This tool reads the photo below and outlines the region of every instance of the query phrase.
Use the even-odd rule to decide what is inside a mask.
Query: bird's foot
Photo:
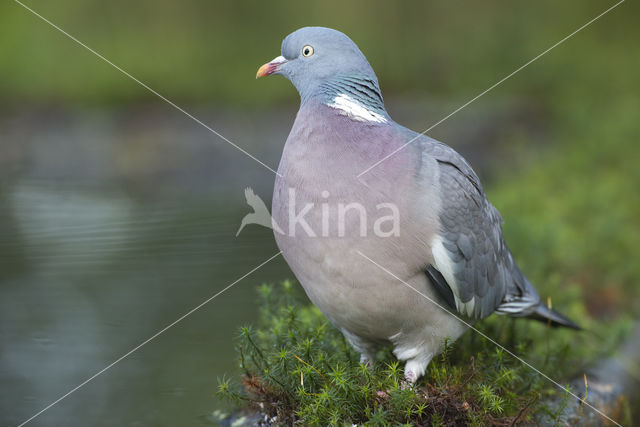
[[[409,385],[413,385],[417,380],[417,375],[414,371],[408,370],[409,371],[405,371],[405,375],[404,376],[406,381]]]
[[[399,384],[399,388],[402,390],[409,390],[414,388],[418,378],[417,377],[415,373],[411,371],[405,371],[404,380]]]
[[[405,365],[404,372],[404,376],[407,383],[410,387],[414,386],[417,380],[424,374],[430,360],[431,360],[431,355],[427,358],[413,359],[408,360]]]

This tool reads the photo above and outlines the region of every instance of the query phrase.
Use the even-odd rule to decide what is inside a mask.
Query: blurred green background
[[[243,215],[249,212],[242,192],[247,185],[269,201],[274,175],[17,4],[9,0],[0,4],[0,384],[0,422],[17,425],[276,252],[271,232],[253,225],[234,237]],[[275,169],[299,101],[295,90],[284,78],[254,79],[256,68],[279,54],[282,37],[301,26],[322,25],[342,30],[358,44],[376,70],[390,114],[396,121],[417,131],[424,130],[614,4],[600,1],[484,2],[214,2],[30,0],[27,5]],[[640,222],[639,71],[637,5],[629,0],[429,132],[461,152],[481,175],[490,198],[506,218],[505,234],[524,272],[568,314],[607,321],[637,317],[640,292]],[[255,321],[254,289],[259,283],[292,277],[283,260],[277,259],[34,420],[34,425],[197,425],[210,423],[208,416],[219,404],[214,397],[217,377],[235,371],[233,341],[238,325]]]

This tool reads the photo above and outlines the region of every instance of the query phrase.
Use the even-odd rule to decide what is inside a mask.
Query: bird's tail
[[[526,317],[550,324],[553,327],[565,327],[570,328],[576,330],[581,330],[583,329],[565,316],[558,312],[552,309],[549,309],[544,303],[539,303],[534,312]]]

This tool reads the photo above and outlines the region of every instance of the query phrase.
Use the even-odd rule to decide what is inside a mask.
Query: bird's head
[[[314,95],[322,84],[337,76],[352,76],[370,81],[379,90],[376,76],[371,66],[356,44],[344,34],[336,30],[322,27],[304,27],[288,35],[282,42],[281,55],[260,67],[255,78],[276,74],[284,76],[292,82],[298,91],[303,102]]]

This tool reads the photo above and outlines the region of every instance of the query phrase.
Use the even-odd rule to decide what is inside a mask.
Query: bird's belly
[[[393,301],[398,299],[402,290],[398,288],[398,282],[394,283],[390,280],[383,280],[379,271],[374,271],[358,253],[349,248],[344,247],[344,242],[331,241],[327,239],[321,242],[314,242],[310,245],[298,241],[292,245],[286,244],[282,245],[284,256],[312,302],[339,328],[344,328],[357,335],[370,338],[381,339],[393,334],[394,327],[397,317],[393,315],[395,305]],[[387,326],[380,328],[380,324]]]
[[[401,256],[396,256],[392,247],[385,247],[385,242],[358,238],[313,238],[301,237],[295,238],[279,235],[277,240],[286,260],[311,300],[330,320],[334,325],[362,338],[373,341],[389,340],[400,335],[422,334],[426,331],[448,330],[442,326],[452,319],[435,304],[443,304],[422,271],[417,271]]]

